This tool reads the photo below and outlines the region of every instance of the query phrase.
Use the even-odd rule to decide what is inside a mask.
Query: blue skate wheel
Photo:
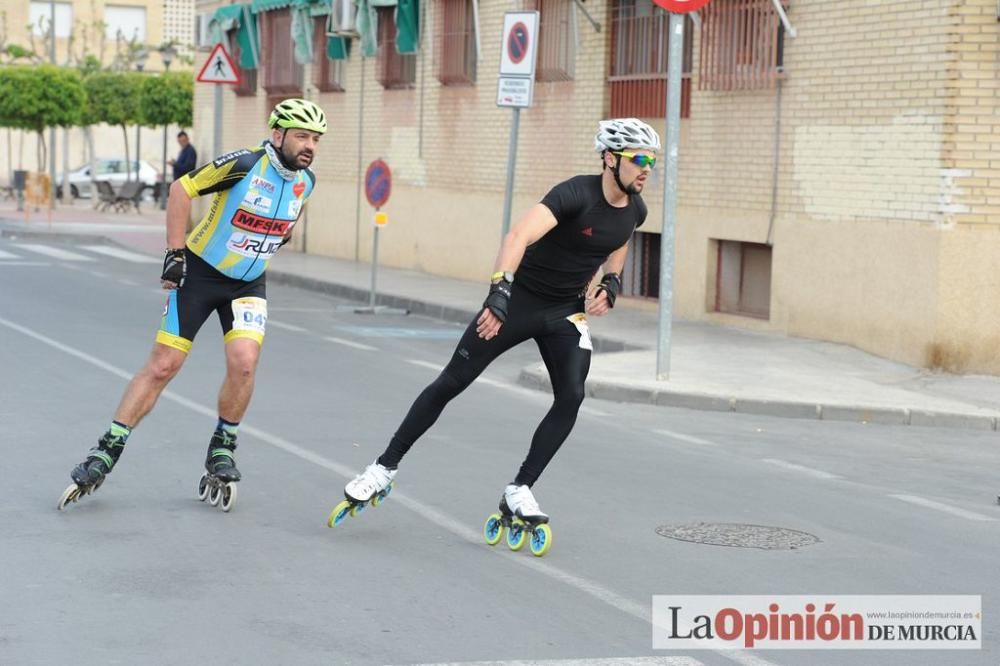
[[[503,536],[504,529],[501,514],[495,513],[488,517],[484,526],[484,537],[487,544],[493,546],[497,544]]]
[[[366,507],[366,503],[358,503],[351,507],[349,514],[353,517],[355,517],[362,513]]]
[[[517,551],[523,547],[527,539],[527,533],[525,524],[519,519],[515,518],[512,522],[507,532],[507,544],[510,550]]]
[[[549,524],[543,524],[535,527],[531,533],[530,549],[533,555],[537,557],[541,557],[545,555],[551,547],[552,543],[552,532]]]
[[[332,528],[338,525],[345,520],[349,513],[351,508],[351,502],[344,500],[335,506],[328,519],[328,527]]]

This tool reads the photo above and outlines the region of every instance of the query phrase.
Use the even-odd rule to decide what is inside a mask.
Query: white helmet
[[[649,125],[635,118],[623,118],[600,121],[599,128],[595,138],[595,151],[602,152],[606,150],[619,151],[630,148],[634,149],[661,150],[660,138],[657,132]]]

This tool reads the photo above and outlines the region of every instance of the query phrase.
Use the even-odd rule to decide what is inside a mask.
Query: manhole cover
[[[694,523],[686,525],[666,525],[657,527],[656,531],[659,535],[682,541],[711,545],[771,550],[776,549],[797,549],[820,542],[817,536],[800,531],[776,527],[746,524],[716,523]]]

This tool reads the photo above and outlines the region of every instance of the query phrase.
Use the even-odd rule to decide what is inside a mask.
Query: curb
[[[18,238],[34,240],[54,240],[67,242],[72,241],[79,241],[98,244],[107,243],[121,247],[121,244],[103,235],[96,234],[65,232],[54,232],[22,229],[10,227],[0,221],[0,238]]]
[[[586,396],[618,402],[625,402],[708,411],[728,412],[776,417],[846,422],[994,431],[1000,430],[1000,417],[954,412],[939,412],[919,409],[815,403],[796,401],[766,400],[648,388],[589,378],[586,383]],[[519,385],[551,393],[551,385],[544,369],[534,366],[530,366],[521,370],[518,380]]]

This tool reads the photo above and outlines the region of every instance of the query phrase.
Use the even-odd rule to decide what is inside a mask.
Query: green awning
[[[419,48],[419,0],[398,0],[395,15],[395,20],[397,28],[396,43],[397,51],[401,54],[415,54]]]
[[[256,17],[251,14],[251,4],[232,4],[218,8],[209,23],[212,41],[218,44],[224,40],[224,33],[233,30],[237,30],[236,39],[240,52],[240,56],[238,64],[241,69],[257,69],[259,61],[259,36]]]
[[[301,64],[310,64],[313,60],[313,18],[309,16],[307,9],[303,7],[292,7],[291,35],[293,44],[293,56],[296,63]]]
[[[326,53],[328,58],[332,60],[345,60],[348,56],[350,52],[351,41],[344,37],[338,37],[329,37],[327,41],[327,46]]]
[[[276,10],[290,7],[302,9],[310,8],[315,5],[319,5],[324,4],[329,5],[329,0],[252,0],[251,7],[254,13]],[[322,15],[323,12],[315,15]]]
[[[362,52],[365,57],[373,57],[377,55],[378,46],[377,42],[378,26],[376,7],[395,7],[394,18],[397,29],[395,44],[398,54],[415,54],[419,48],[419,0],[357,0],[358,8],[356,27],[361,39]]]

